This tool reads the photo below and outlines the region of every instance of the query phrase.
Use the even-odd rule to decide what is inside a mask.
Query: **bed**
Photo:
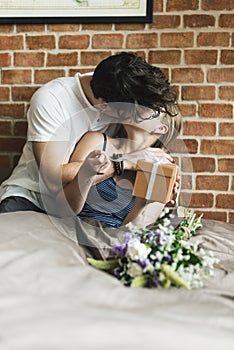
[[[31,212],[0,214],[0,350],[30,350],[111,349],[138,350],[151,349],[165,350],[174,349],[213,349],[234,350],[234,225],[216,221],[203,220],[203,226],[197,237],[201,242],[204,249],[212,250],[220,260],[220,264],[215,270],[215,276],[207,281],[204,288],[195,290],[175,289],[157,289],[129,288],[124,286],[114,277],[87,264],[84,251],[67,232],[62,232],[57,224],[48,215]]]

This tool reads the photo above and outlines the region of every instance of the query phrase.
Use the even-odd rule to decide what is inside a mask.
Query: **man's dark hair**
[[[157,67],[151,65],[135,54],[131,53],[123,52],[122,53],[111,56],[105,59],[98,64],[94,72],[91,82],[91,87],[95,98],[103,98],[107,103],[115,102],[136,103],[154,110],[159,113],[162,110],[171,115],[175,114],[174,107],[177,103],[175,94],[172,90],[170,84],[161,70]]]

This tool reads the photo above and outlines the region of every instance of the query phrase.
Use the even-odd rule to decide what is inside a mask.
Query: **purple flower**
[[[120,273],[116,270],[114,270],[114,276],[119,279],[120,279]]]
[[[127,251],[127,244],[125,243],[121,245],[115,245],[113,248],[113,252],[119,256],[119,257],[123,258],[125,255]]]
[[[139,263],[140,265],[143,269],[148,265],[146,261],[144,260],[139,260]]]
[[[172,257],[169,253],[166,258],[168,263],[171,263],[172,261]]]
[[[152,283],[154,286],[158,286],[159,282],[160,281],[156,278],[154,278],[152,279]]]

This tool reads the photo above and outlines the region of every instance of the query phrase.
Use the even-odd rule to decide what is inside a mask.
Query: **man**
[[[18,164],[10,177],[0,186],[0,213],[24,210],[30,210],[42,212],[53,210],[53,194],[57,193],[63,185],[74,179],[80,165],[78,162],[68,162],[71,154],[76,144],[85,133],[90,130],[95,130],[108,132],[113,135],[117,132],[116,124],[123,121],[132,122],[139,122],[143,119],[156,117],[163,111],[173,116],[173,109],[176,105],[176,99],[166,78],[158,68],[152,66],[134,54],[124,52],[109,57],[101,62],[96,68],[93,74],[78,74],[73,77],[68,77],[56,79],[43,86],[33,95],[27,116],[28,122],[28,136],[23,152]],[[114,167],[112,166],[100,179],[113,175]],[[162,150],[157,149],[157,155],[169,158]],[[50,202],[51,198],[51,205],[45,208],[44,202]],[[115,124],[113,129],[107,127],[111,124]]]

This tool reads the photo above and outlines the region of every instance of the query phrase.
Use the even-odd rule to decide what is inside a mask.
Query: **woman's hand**
[[[89,153],[89,154],[84,161],[81,167],[80,168],[80,175],[81,173],[85,176],[88,177],[92,177],[96,175],[103,174],[110,166],[110,161],[104,152],[100,150],[95,150]]]
[[[172,197],[170,201],[169,200],[169,204],[174,205],[176,204],[177,194],[178,196],[180,185],[180,176],[177,172],[176,180],[175,178],[174,186],[172,192]]]

